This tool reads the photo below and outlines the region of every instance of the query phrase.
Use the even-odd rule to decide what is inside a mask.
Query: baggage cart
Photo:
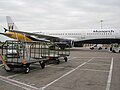
[[[46,55],[47,57],[48,55],[49,49],[46,42],[25,42],[17,41],[9,40],[5,42],[2,46],[2,54],[1,52],[0,57],[5,67],[5,70],[8,72],[14,70],[14,68],[21,68],[23,69],[25,73],[29,73],[30,69],[30,66],[31,64],[39,62],[41,66],[42,69],[45,68],[45,62],[47,59]]]
[[[48,54],[43,56],[44,58],[48,58],[47,62],[48,60],[48,62],[52,60],[53,62],[54,60],[56,64],[59,64],[60,62],[60,58],[63,58],[65,61],[66,63],[68,59],[67,57],[70,55],[70,48],[68,47],[64,49],[62,49],[56,44],[54,43],[50,44],[52,43],[47,43],[49,49],[48,52],[49,50]],[[45,54],[46,52],[45,51],[47,50],[44,50]]]

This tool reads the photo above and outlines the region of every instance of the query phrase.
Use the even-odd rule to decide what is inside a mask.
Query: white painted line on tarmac
[[[11,79],[8,78],[3,76],[0,76],[0,80],[1,80],[12,85],[22,88],[26,90],[38,90],[38,88],[24,83]]]
[[[74,57],[75,59],[78,58],[78,59],[81,58],[110,58],[108,57]]]
[[[30,90],[27,88],[22,86],[11,82],[3,79],[1,77],[0,80],[4,81],[5,82],[18,87],[26,90]]]
[[[68,57],[68,59],[75,59],[77,57]]]
[[[68,58],[68,61],[76,59],[76,57],[71,57],[73,58]]]
[[[15,74],[13,75],[8,76],[5,78],[12,78],[17,76],[21,74]]]
[[[106,65],[110,66],[112,64],[107,64],[95,63],[86,63],[88,64],[99,65]]]
[[[86,58],[94,58],[92,57],[75,57],[72,59],[78,59],[83,58],[81,59]]]
[[[47,66],[52,68],[63,69],[64,68],[70,70],[75,68],[70,67],[68,68],[59,66],[55,66],[51,65],[52,66]]]
[[[7,78],[11,78],[21,75],[25,75],[21,73],[18,74],[16,74],[5,77]],[[31,72],[34,71],[38,70],[38,68],[34,69],[32,69]]]
[[[86,71],[90,71],[101,72],[108,72],[106,73],[110,72],[106,70],[102,70],[90,69],[78,69],[81,70],[85,71],[84,70]]]
[[[106,89],[106,90],[110,90],[111,82],[112,76],[113,64],[113,57],[112,57],[110,69],[107,82]]]
[[[50,65],[52,66],[48,66],[48,67],[55,68],[64,68],[66,67],[56,66]]]
[[[78,66],[70,71],[66,73],[60,77],[51,82],[43,87],[42,87],[38,90],[43,90],[54,83],[58,81],[64,77],[70,74],[76,70],[84,65],[94,59],[95,58],[92,58],[90,59],[86,62],[83,63]]]

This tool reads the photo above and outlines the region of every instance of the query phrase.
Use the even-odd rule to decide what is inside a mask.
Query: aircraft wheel
[[[103,47],[99,47],[98,50],[101,50],[102,48]]]
[[[68,60],[68,58],[66,57],[64,57],[65,62],[69,61]]]
[[[107,47],[104,48],[107,49]]]
[[[90,49],[93,50],[95,48],[91,47]]]

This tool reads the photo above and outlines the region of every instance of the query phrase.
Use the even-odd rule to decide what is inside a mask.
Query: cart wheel
[[[55,60],[56,64],[60,64],[60,60],[58,59]]]
[[[45,68],[45,64],[44,61],[40,61],[42,62],[39,62],[41,66],[42,70],[43,69]]]
[[[30,72],[30,68],[29,65],[26,65],[24,68],[25,75],[26,74]]]
[[[10,70],[7,70],[4,66],[4,70],[5,68],[6,72],[10,72],[14,70],[14,67],[10,67]]]
[[[69,61],[68,60],[68,58],[66,57],[64,57],[65,62]]]

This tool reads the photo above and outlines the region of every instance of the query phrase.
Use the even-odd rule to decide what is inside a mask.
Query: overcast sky
[[[30,32],[43,30],[48,29],[80,29],[84,28],[85,29],[96,28],[100,28],[100,20],[103,20],[103,28],[120,28],[120,0],[0,0],[0,25],[4,26],[2,27],[7,27],[6,20],[6,16],[11,16],[13,20],[19,29],[19,30],[30,31]]]

